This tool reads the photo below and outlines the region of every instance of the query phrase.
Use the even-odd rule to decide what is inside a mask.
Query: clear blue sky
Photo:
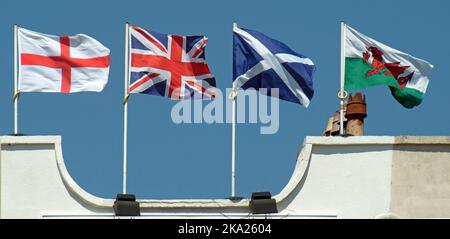
[[[57,35],[89,34],[111,49],[111,65],[109,83],[102,93],[81,93],[68,95],[37,93],[22,94],[20,101],[20,132],[30,135],[62,135],[64,158],[70,174],[80,186],[90,193],[100,197],[113,198],[122,188],[123,70],[124,23],[128,21],[144,28],[166,33],[192,35],[200,33],[209,37],[206,58],[219,88],[224,89],[231,86],[232,66],[232,39],[231,24],[234,19],[243,27],[260,31],[285,43],[298,52],[311,58],[317,66],[314,82],[315,94],[308,109],[289,102],[280,102],[280,131],[274,135],[259,135],[259,124],[240,124],[237,128],[237,194],[248,198],[252,192],[267,190],[276,195],[289,180],[293,171],[297,152],[306,135],[321,135],[328,117],[338,108],[337,92],[339,85],[339,21],[344,20],[355,29],[392,47],[428,61],[435,66],[425,98],[421,106],[407,110],[394,100],[386,86],[376,87],[363,91],[367,95],[368,115],[366,122],[366,135],[448,135],[450,131],[449,89],[450,85],[450,31],[448,27],[450,3],[446,1],[234,1],[133,1],[15,1],[5,0],[0,3],[0,79],[0,134],[5,135],[13,132],[13,41],[12,28],[15,23],[32,30]],[[138,198],[159,199],[184,198],[224,198],[230,196],[231,140],[231,124],[173,124],[170,117],[171,108],[176,102],[162,97],[143,95],[132,95],[129,106],[129,135],[128,192],[136,194]]]

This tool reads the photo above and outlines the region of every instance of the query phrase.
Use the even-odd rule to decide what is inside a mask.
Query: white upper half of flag
[[[424,60],[415,57],[408,54],[392,48],[367,36],[346,25],[345,26],[345,57],[354,58],[363,58],[363,53],[367,51],[369,47],[375,47],[382,51],[382,57],[385,63],[393,63],[397,62],[404,66],[410,66],[405,72],[404,75],[414,72],[413,78],[408,83],[405,87],[413,88],[425,93],[429,81],[428,76],[430,77],[433,65]]]
[[[20,92],[57,92],[70,93],[84,91],[93,91],[97,92],[102,91],[108,81],[109,69],[109,58],[110,50],[93,38],[83,34],[79,34],[72,36],[57,36],[35,32],[19,27],[18,33],[19,83],[18,88]]]

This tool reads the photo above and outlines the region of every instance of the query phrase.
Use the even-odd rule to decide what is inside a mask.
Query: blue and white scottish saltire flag
[[[233,65],[233,90],[253,88],[257,90],[264,88],[270,89],[275,88],[279,88],[279,98],[285,100],[301,104],[307,108],[314,94],[313,85],[313,75],[315,71],[315,65],[310,59],[292,50],[286,45],[259,32],[236,27],[233,27],[233,56],[234,60]],[[270,90],[267,94],[270,95]]]

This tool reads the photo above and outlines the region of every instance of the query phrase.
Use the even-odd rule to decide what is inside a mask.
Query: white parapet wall
[[[399,136],[397,137],[383,136],[354,137],[306,137],[299,152],[295,169],[291,178],[282,191],[273,197],[277,203],[278,213],[267,215],[252,215],[249,208],[249,199],[234,201],[225,199],[167,200],[138,199],[142,216],[134,218],[323,218],[450,218],[450,137]],[[114,199],[105,199],[97,197],[83,190],[71,177],[64,164],[60,136],[0,136],[0,218],[115,218],[113,207]]]

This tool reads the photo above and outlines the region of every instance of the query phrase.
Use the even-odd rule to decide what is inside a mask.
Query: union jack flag
[[[141,28],[131,25],[130,30],[131,49],[130,50],[130,72],[129,93],[140,93],[164,96],[174,99],[184,99],[193,97],[198,98],[214,98],[215,80],[209,69],[205,60],[205,48],[207,41],[206,36],[183,36],[163,34],[151,31],[147,31]]]

